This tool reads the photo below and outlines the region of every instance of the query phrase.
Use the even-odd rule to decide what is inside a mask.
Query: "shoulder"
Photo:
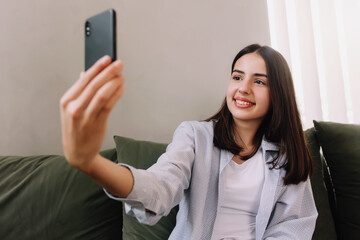
[[[177,131],[192,131],[194,135],[202,135],[210,137],[213,137],[214,127],[214,125],[212,121],[206,122],[208,121],[185,121],[181,123],[176,130]]]
[[[208,122],[202,121],[184,121],[179,125],[175,131],[173,141],[182,140],[182,141],[191,142],[196,146],[198,147],[203,146],[207,146],[213,144],[214,129],[212,121]]]

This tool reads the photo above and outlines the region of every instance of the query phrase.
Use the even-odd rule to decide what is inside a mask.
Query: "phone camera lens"
[[[86,36],[90,36],[91,32],[90,23],[87,21],[85,24],[85,34]]]

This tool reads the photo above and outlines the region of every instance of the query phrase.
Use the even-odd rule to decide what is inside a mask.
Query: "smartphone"
[[[109,9],[87,19],[85,23],[85,70],[89,69],[97,60],[105,55],[109,55],[112,59],[113,62],[116,58],[116,13],[114,9]]]

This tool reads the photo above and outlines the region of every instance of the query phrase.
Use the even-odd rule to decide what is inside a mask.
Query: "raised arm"
[[[118,60],[112,63],[110,56],[104,56],[85,72],[81,73],[79,79],[75,83],[63,96],[60,101],[62,136],[62,140],[65,157],[72,166],[84,172],[96,181],[111,193],[120,197],[126,197],[131,191],[133,184],[133,177],[130,171],[126,168],[118,165],[100,156],[99,152],[105,136],[107,121],[111,111],[117,101],[121,96],[124,90],[123,84],[126,78],[121,74],[123,67],[123,63]]]

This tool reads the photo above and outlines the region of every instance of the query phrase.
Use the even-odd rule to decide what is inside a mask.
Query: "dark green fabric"
[[[336,202],[336,219],[335,223],[338,231],[338,239],[359,239],[360,233],[360,125],[335,123],[329,122],[314,122],[316,134],[322,148],[325,159],[329,167],[332,181],[335,192]]]
[[[122,207],[121,203],[109,199],[104,193],[101,187],[85,175],[70,166],[62,156],[46,155],[42,156],[29,156],[25,157],[13,156],[4,156],[0,158],[0,239],[5,240],[20,239],[24,240],[75,239],[122,239],[121,235],[122,217]],[[114,156],[115,149],[103,153],[106,157]]]
[[[312,157],[313,163],[313,174],[311,178],[311,183],[317,210],[318,212],[318,216],[314,233],[312,239],[315,240],[324,240],[322,239],[331,240],[336,240],[336,234],[334,221],[332,215],[330,208],[328,197],[327,189],[326,189],[323,177],[323,168],[322,159],[320,155],[320,147],[317,141],[314,128],[311,128],[305,131],[305,136],[308,148]]]
[[[117,136],[113,136],[116,144],[118,162],[127,164],[139,169],[146,169],[155,163],[161,154],[165,152],[166,148],[166,144],[157,143],[146,141],[138,141],[133,139]],[[159,222],[154,226],[150,226],[141,224],[133,217],[127,215],[123,211],[123,239],[130,240],[149,240],[147,239],[156,240],[161,240],[168,239],[169,236],[176,223],[176,215],[179,207],[174,207],[171,211],[168,216],[161,218]]]
[[[105,158],[106,158],[114,162],[118,161],[117,160],[117,153],[116,148],[111,148],[113,149],[109,149],[101,151],[100,154],[102,156]]]

